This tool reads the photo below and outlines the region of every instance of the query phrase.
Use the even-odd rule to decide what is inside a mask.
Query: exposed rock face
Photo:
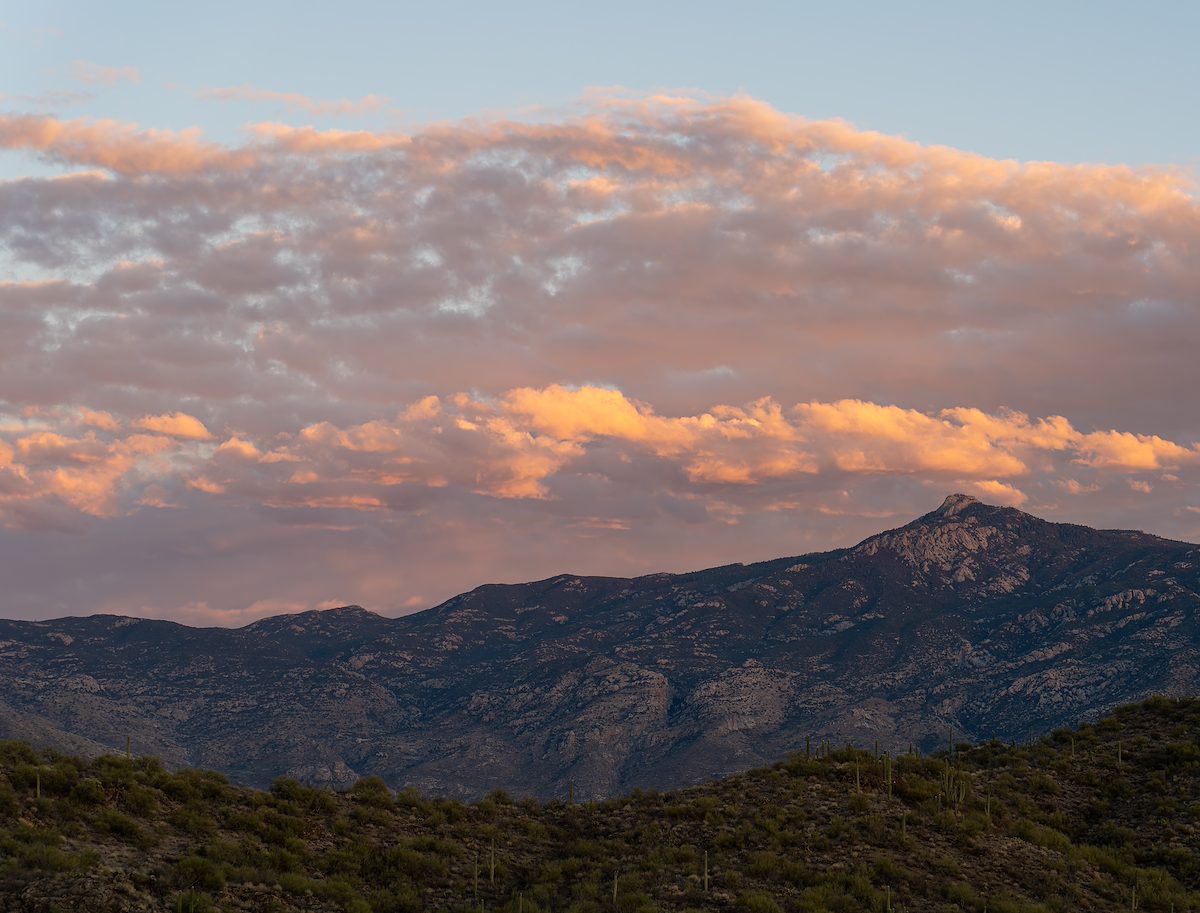
[[[951,728],[962,738],[1021,738],[1153,693],[1200,693],[1200,547],[1139,533],[1056,524],[955,494],[934,512],[847,550],[695,572],[629,579],[562,576],[523,585],[481,587],[420,614],[389,620],[355,607],[271,618],[238,630],[188,628],[170,623],[100,616],[51,622],[0,622],[0,736],[15,735],[80,751],[133,745],[173,763],[215,767],[256,786],[283,774],[339,787],[369,773],[434,792],[476,796],[498,787],[545,796],[565,795],[570,780],[581,797],[690,782],[768,762],[819,738],[895,747],[942,742]]]

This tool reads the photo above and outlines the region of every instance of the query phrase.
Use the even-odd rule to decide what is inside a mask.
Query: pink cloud
[[[235,169],[244,167],[251,162],[250,155],[203,142],[198,131],[141,130],[135,125],[103,120],[60,120],[54,117],[35,115],[0,115],[0,148],[25,149],[41,153],[51,160],[71,164],[93,165],[126,175],[145,173],[177,174],[199,172],[214,168]]]
[[[137,420],[136,426],[144,430],[182,439],[202,441],[211,439],[212,435],[202,422],[193,416],[178,411],[173,413],[154,416],[145,416]]]
[[[127,530],[133,552],[172,532],[210,568],[253,553],[278,572],[229,574],[229,586],[277,588],[304,605],[324,573],[356,601],[441,593],[463,574],[555,573],[577,561],[599,572],[639,571],[833,545],[959,490],[1072,519],[1191,536],[1195,516],[1177,508],[1200,481],[1200,407],[1179,392],[1199,387],[1200,214],[1194,185],[1182,170],[1006,162],[780,112],[750,98],[639,97],[609,91],[565,112],[443,123],[397,132],[257,123],[235,144],[124,123],[15,114],[0,117],[0,146],[65,168],[0,182],[0,242],[10,267],[0,297],[0,517],[20,530]],[[162,570],[153,598],[127,582],[123,605],[172,605],[168,579],[194,581],[210,605],[248,605],[240,594],[180,566]],[[255,543],[218,535],[253,512]],[[21,553],[24,532],[4,532],[10,555]]]

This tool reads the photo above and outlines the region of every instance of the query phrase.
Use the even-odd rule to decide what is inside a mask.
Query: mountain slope
[[[1073,732],[1060,731],[1032,746],[979,745],[927,757],[889,758],[861,750],[803,752],[782,763],[688,789],[634,795],[598,803],[517,802],[500,792],[475,805],[425,798],[410,789],[395,795],[377,780],[364,780],[340,796],[281,779],[266,793],[233,787],[217,774],[194,771],[168,772],[154,758],[103,757],[92,762],[35,752],[18,743],[0,743],[0,913],[85,909],[94,913],[245,911],[285,913],[407,913],[423,910],[587,913],[697,910],[790,911],[992,911],[996,913],[1200,909],[1200,701],[1155,699]]]
[[[773,761],[812,739],[898,747],[939,743],[950,728],[970,738],[1020,739],[1153,693],[1200,694],[1200,547],[1139,533],[1052,523],[956,494],[936,510],[904,526],[837,552],[633,579],[560,576],[528,584],[483,586],[418,615],[388,620],[356,608],[272,618],[238,630],[191,629],[164,622],[102,617],[44,622],[0,622],[0,672],[10,709],[67,733],[123,749],[127,734],[140,751],[225,771],[239,781],[262,785],[283,773],[310,782],[344,785],[367,773],[434,792],[479,796],[498,786],[542,796],[564,796],[571,782],[582,797],[691,782]]]

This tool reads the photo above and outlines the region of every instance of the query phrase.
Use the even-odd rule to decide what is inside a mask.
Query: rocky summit
[[[563,575],[523,585],[485,585],[425,612],[391,620],[356,607],[270,618],[240,629],[195,629],[164,621],[105,616],[38,622],[0,621],[0,735],[88,755],[116,749],[160,756],[167,764],[217,768],[243,784],[264,785],[281,776],[337,787],[377,774],[390,785],[471,798],[498,788],[545,797],[595,797],[697,782],[770,762],[822,741],[897,749],[938,745],[947,739],[1020,741],[1151,694],[1200,694],[1200,547],[1144,534],[1049,522],[954,494],[935,511],[848,549],[680,574],[658,574],[632,579]]]

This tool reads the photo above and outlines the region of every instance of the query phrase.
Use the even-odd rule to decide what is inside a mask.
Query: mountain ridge
[[[479,796],[500,785],[547,797],[574,783],[582,796],[694,782],[778,759],[810,738],[888,745],[933,744],[950,727],[969,737],[1024,737],[1154,693],[1200,693],[1200,547],[1142,533],[1055,523],[953,494],[938,509],[844,549],[692,571],[630,578],[559,575],[524,584],[485,584],[425,611],[393,619],[353,606],[262,619],[240,628],[195,628],[141,618],[0,623],[0,676],[12,684],[0,712],[0,732],[41,719],[50,735],[120,748],[128,737],[169,762],[215,767],[259,786],[282,774],[335,786],[371,773],[437,793]]]
[[[990,511],[1010,511],[1019,516],[1056,527],[1073,528],[1101,534],[1127,535],[1196,548],[1200,545],[1135,529],[1115,528],[1095,528],[1069,522],[1045,520],[1014,507],[990,505],[974,496],[963,493],[954,493],[947,496],[939,507],[915,518],[902,526],[872,534],[856,544],[820,552],[814,552],[750,562],[739,562],[687,571],[671,572],[661,571],[629,577],[610,575],[590,575],[565,572],[534,580],[503,583],[484,583],[435,605],[399,616],[386,614],[353,603],[266,616],[235,627],[192,625],[170,619],[99,612],[88,615],[68,615],[36,620],[0,618],[0,622],[13,621],[42,625],[85,619],[110,619],[114,621],[135,622],[153,621],[196,630],[243,630],[305,618],[365,616],[378,619],[393,620],[434,612],[480,590],[529,587],[561,581],[581,580],[636,582],[666,577],[679,578],[695,574],[772,564],[782,561],[796,561],[815,556],[823,557],[861,549],[874,541],[923,524],[931,518],[950,518],[975,505],[980,505]]]

